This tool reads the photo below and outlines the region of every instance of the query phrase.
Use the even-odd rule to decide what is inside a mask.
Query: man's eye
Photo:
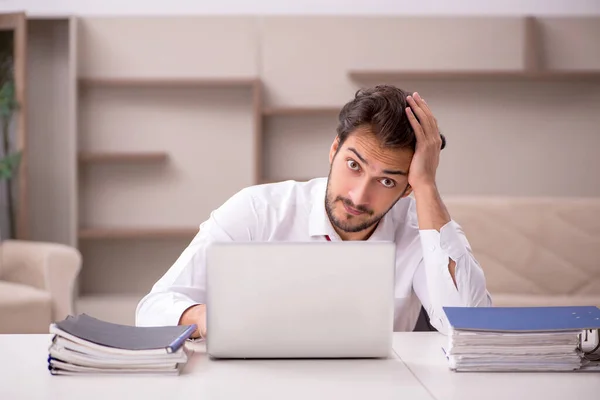
[[[351,169],[356,171],[359,170],[359,166],[357,162],[353,160],[348,160],[347,162],[347,166]]]
[[[385,187],[389,188],[393,188],[395,185],[395,181],[392,180],[388,178],[385,178],[380,181]]]

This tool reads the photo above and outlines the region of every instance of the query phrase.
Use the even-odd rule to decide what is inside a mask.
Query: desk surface
[[[417,333],[396,334],[394,338],[394,350],[401,360],[424,386],[436,400],[456,399],[457,400],[534,399],[553,400],[575,399],[588,400],[600,398],[600,372],[565,372],[547,373],[543,372],[497,373],[483,372],[479,373],[467,372],[457,373],[449,370],[441,348],[448,341],[447,337],[435,332],[421,332]]]
[[[201,342],[189,345],[194,352],[182,375],[150,377],[136,376],[52,376],[47,369],[47,351],[52,335],[0,335],[0,399],[98,399],[141,398],[145,400],[160,399],[234,399],[390,399],[408,398],[417,400],[472,399],[562,399],[567,398],[592,399],[597,397],[600,386],[600,373],[456,373],[449,370],[441,350],[446,338],[438,333],[396,333],[394,341],[394,353],[386,360],[239,360],[219,361],[211,360],[204,354],[204,346]]]
[[[208,400],[215,399],[329,399],[399,399],[402,394],[416,400],[431,400],[431,396],[393,352],[387,360],[212,360],[206,357],[204,343],[191,343],[190,347],[194,353],[180,376],[52,376],[47,369],[47,352],[52,335],[0,335],[0,399],[54,399],[58,400],[133,399],[151,400],[156,399]]]

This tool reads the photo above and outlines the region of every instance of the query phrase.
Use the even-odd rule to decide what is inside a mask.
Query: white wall
[[[0,0],[0,11],[11,11],[24,10],[33,16],[43,16],[77,14],[82,15],[103,15],[196,14],[383,14],[503,14],[522,15],[526,14],[537,15],[600,15],[600,0],[415,0],[168,0]]]

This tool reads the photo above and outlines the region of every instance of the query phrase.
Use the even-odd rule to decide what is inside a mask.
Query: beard
[[[328,218],[335,227],[347,233],[354,233],[363,231],[378,223],[386,213],[374,216],[373,210],[365,210],[365,207],[355,205],[348,199],[338,195],[333,201],[330,197],[329,190],[329,184],[328,184],[325,201],[325,207]],[[366,220],[358,223],[352,223],[352,219],[356,216],[348,214],[348,220],[342,221],[335,216],[333,210],[333,203],[342,202],[348,206],[363,212],[363,215],[368,215],[371,217]]]
[[[391,206],[384,212],[380,214],[377,214],[372,210],[362,205],[356,205],[349,199],[338,195],[334,197],[330,192],[331,168],[330,170],[327,183],[325,198],[325,209],[328,217],[333,226],[347,233],[355,233],[363,231],[376,225],[403,196],[408,188],[408,185],[397,200],[393,202]],[[364,213],[362,215],[356,216],[348,214],[348,218],[345,222],[337,218],[334,213],[334,205],[339,202]],[[366,215],[370,217],[360,222],[353,223],[352,219],[356,217],[360,217]]]

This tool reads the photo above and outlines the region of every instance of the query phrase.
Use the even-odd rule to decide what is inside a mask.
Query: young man
[[[434,328],[444,333],[449,329],[442,306],[492,306],[483,272],[471,251],[470,246],[459,225],[452,220],[440,197],[436,184],[436,172],[445,140],[427,103],[416,92],[412,96],[393,86],[377,86],[360,92],[340,112],[336,138],[330,147],[330,176],[301,183],[292,181],[249,187],[238,192],[212,213],[209,219],[202,224],[197,235],[175,263],[138,304],[135,324],[142,326],[188,324],[196,323],[199,328],[195,336],[206,336],[205,293],[205,252],[208,244],[217,241],[290,241],[387,240],[396,242],[396,301],[394,331],[413,331],[422,303]]]

